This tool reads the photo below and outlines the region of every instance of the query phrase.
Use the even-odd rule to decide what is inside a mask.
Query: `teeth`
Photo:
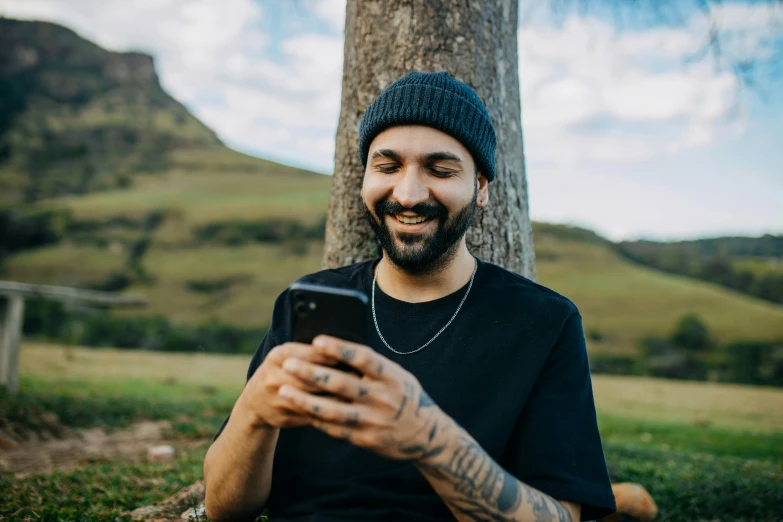
[[[420,217],[409,217],[401,215],[397,215],[396,218],[401,222],[407,224],[415,224],[420,223],[426,220],[428,218],[419,216]]]

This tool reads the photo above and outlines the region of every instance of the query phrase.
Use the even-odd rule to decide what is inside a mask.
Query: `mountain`
[[[223,147],[214,132],[190,114],[184,106],[161,89],[152,56],[135,52],[121,53],[108,51],[82,38],[70,29],[51,23],[0,18],[0,204],[31,202],[46,198],[129,186],[139,174],[160,172],[165,169],[170,151],[179,149]]]

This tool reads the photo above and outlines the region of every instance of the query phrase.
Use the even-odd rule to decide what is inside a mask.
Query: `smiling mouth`
[[[418,224],[426,221],[430,219],[430,218],[422,216],[406,216],[398,214],[394,216],[400,223],[407,224]]]

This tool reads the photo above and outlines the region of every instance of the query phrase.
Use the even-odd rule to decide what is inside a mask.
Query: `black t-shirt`
[[[389,350],[380,340],[368,310],[369,346],[413,373],[437,405],[465,429],[496,462],[519,480],[555,498],[582,504],[582,520],[600,519],[616,510],[598,431],[587,355],[580,314],[572,302],[555,292],[496,265],[479,261],[473,287],[455,320],[432,344],[413,354],[399,355]],[[350,520],[404,520],[412,522],[455,520],[452,514],[412,462],[388,459],[308,427],[281,429],[274,457],[272,484],[268,505],[271,521],[336,522]],[[381,332],[393,349],[409,353],[424,344],[451,318],[468,288],[464,288],[432,302],[408,303],[392,298],[376,288],[376,311]],[[378,259],[302,277],[301,282],[355,289],[371,295],[373,271]],[[289,293],[284,290],[275,303],[271,327],[251,361],[247,375],[249,379],[272,348],[289,340]]]

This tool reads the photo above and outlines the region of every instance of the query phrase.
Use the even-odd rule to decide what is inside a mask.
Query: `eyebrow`
[[[462,164],[461,159],[455,154],[448,152],[434,152],[422,155],[418,158],[423,162],[429,163],[442,160],[451,161]],[[384,157],[400,162],[402,162],[402,158],[400,154],[391,149],[382,149],[374,152],[370,158],[373,159]]]

